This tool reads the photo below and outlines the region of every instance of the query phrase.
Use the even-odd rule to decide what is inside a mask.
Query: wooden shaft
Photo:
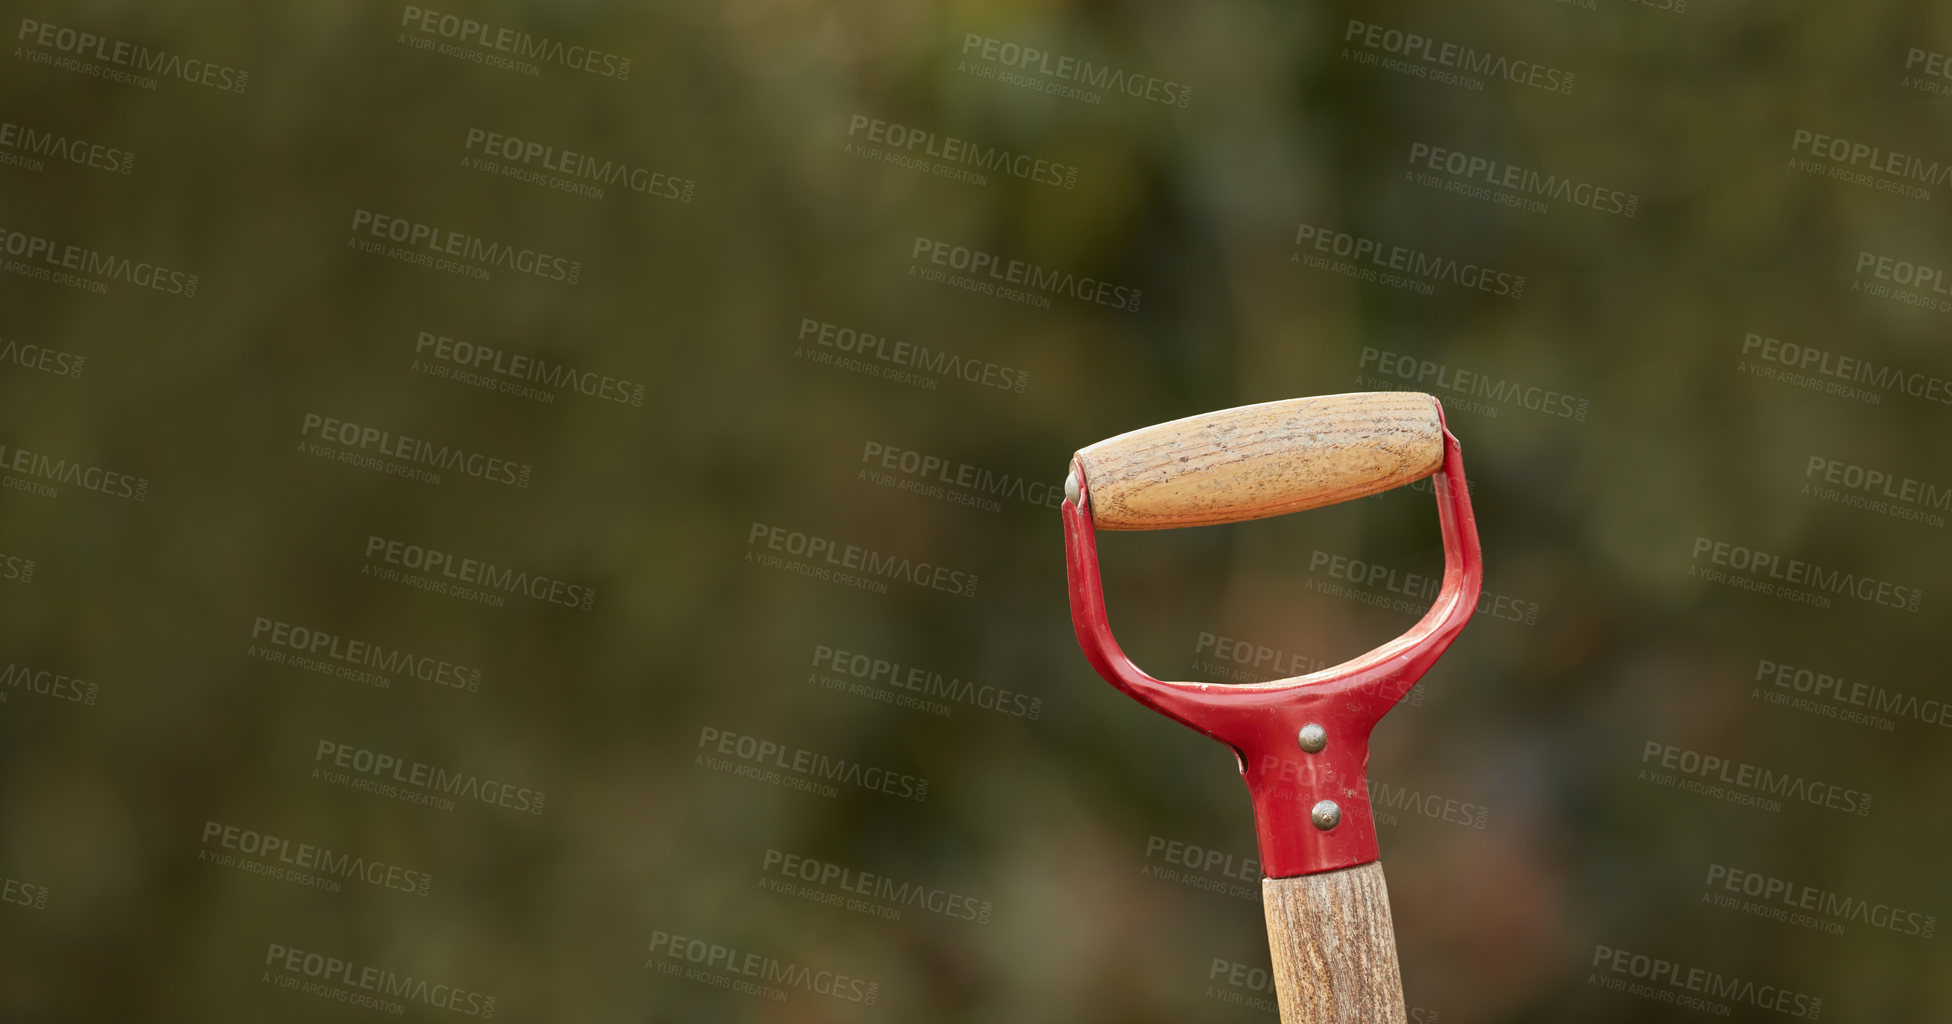
[[[1138,530],[1219,524],[1267,517],[1354,499],[1404,484],[1437,471],[1443,458],[1442,425],[1436,398],[1415,392],[1370,392],[1293,399],[1232,408],[1146,427],[1110,438],[1078,451],[1095,527],[1110,530]]]
[[[1380,861],[1355,867],[1295,877],[1263,879],[1263,900],[1282,1024],[1406,1024],[1407,1017],[1387,892]]]

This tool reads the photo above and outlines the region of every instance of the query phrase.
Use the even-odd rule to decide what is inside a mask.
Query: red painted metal
[[[1138,701],[1234,749],[1254,807],[1262,869],[1268,877],[1290,877],[1355,866],[1377,860],[1379,852],[1366,778],[1370,731],[1435,662],[1475,612],[1482,580],[1482,556],[1456,438],[1445,428],[1443,466],[1432,476],[1447,562],[1440,592],[1427,614],[1403,636],[1351,661],[1312,674],[1255,684],[1237,685],[1156,680],[1125,657],[1110,630],[1105,610],[1087,482],[1081,465],[1073,461],[1080,496],[1063,504],[1071,607],[1076,633],[1091,665],[1108,681]],[[1341,807],[1341,822],[1329,830],[1317,829],[1310,819],[1312,806],[1321,799],[1332,799]],[[1327,746],[1318,753],[1304,752],[1297,741],[1300,728],[1311,721],[1327,729]]]

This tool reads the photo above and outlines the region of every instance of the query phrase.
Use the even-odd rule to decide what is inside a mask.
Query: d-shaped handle
[[[1443,462],[1443,424],[1436,398],[1416,392],[1369,392],[1292,399],[1238,407],[1149,426],[1098,442],[1075,453],[1090,493],[1093,526],[1109,530],[1142,530],[1219,524],[1263,518],[1355,499],[1399,486],[1435,472]]]
[[[1482,586],[1482,557],[1457,440],[1446,432],[1436,399],[1416,393],[1365,393],[1264,403],[1178,420],[1115,437],[1077,452],[1062,509],[1074,626],[1086,658],[1106,680],[1141,702],[1234,748],[1252,800],[1263,867],[1263,897],[1282,1024],[1405,1024],[1406,1016],[1389,906],[1365,779],[1370,729],[1441,655],[1472,615]],[[1403,636],[1349,662],[1305,676],[1238,686],[1158,680],[1131,663],[1110,633],[1099,574],[1095,529],[1150,529],[1230,522],[1282,514],[1375,493],[1432,474],[1447,562],[1441,590],[1427,614]]]
[[[1143,671],[1125,655],[1112,633],[1106,612],[1096,543],[1097,478],[1073,459],[1073,489],[1061,506],[1074,630],[1089,662],[1103,678],[1138,701],[1233,748],[1254,805],[1263,870],[1276,879],[1353,867],[1376,860],[1379,852],[1365,780],[1370,730],[1439,658],[1475,612],[1482,581],[1482,556],[1457,439],[1442,428],[1441,410],[1429,396],[1412,395],[1407,398],[1429,402],[1439,418],[1441,466],[1432,483],[1445,550],[1445,569],[1441,587],[1429,611],[1404,634],[1347,662],[1303,676],[1242,685],[1160,680]],[[1339,821],[1325,826],[1311,823],[1312,809],[1325,798],[1339,805]],[[1314,749],[1298,746],[1300,730],[1310,724],[1321,727],[1327,742]]]

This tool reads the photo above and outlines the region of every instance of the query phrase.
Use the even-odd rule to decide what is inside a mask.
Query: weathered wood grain
[[[1263,900],[1282,1024],[1406,1024],[1406,1012],[1388,897],[1380,861],[1356,867],[1290,878],[1263,879]]]
[[[1140,530],[1218,524],[1268,517],[1354,499],[1399,486],[1434,472],[1443,461],[1442,429],[1435,398],[1414,392],[1370,392],[1291,399],[1228,409],[1137,429],[1079,450],[1095,527],[1110,530]]]

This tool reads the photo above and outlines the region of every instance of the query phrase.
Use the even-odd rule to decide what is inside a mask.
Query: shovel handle
[[[1406,1024],[1407,1017],[1387,892],[1380,861],[1373,861],[1359,866],[1292,877],[1263,879],[1263,899],[1281,1024]]]
[[[1090,494],[1093,525],[1102,530],[1142,530],[1219,524],[1269,517],[1363,497],[1416,480],[1437,471],[1443,460],[1443,423],[1436,398],[1416,392],[1367,392],[1292,399],[1237,407],[1145,427],[1101,441],[1075,453]]]

